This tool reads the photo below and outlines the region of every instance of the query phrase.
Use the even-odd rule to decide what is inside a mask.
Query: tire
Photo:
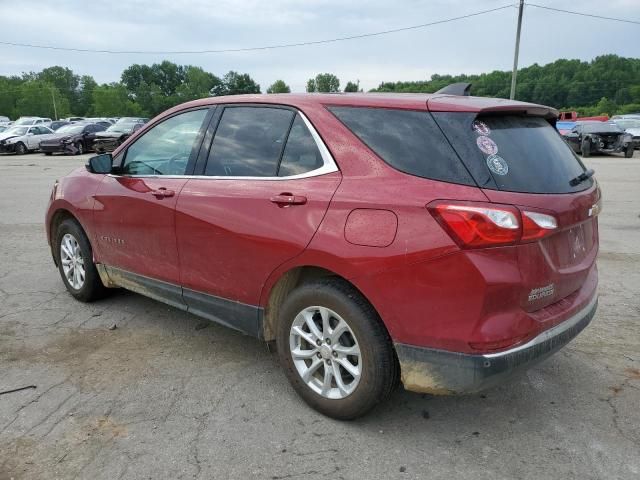
[[[18,155],[25,155],[28,151],[26,147],[22,142],[18,142],[16,145],[15,149],[15,153]]]
[[[79,142],[75,145],[77,149],[76,155],[81,155],[86,152],[84,152],[84,146],[82,142]]]
[[[390,337],[377,313],[364,297],[348,283],[339,279],[325,279],[301,285],[292,291],[281,306],[276,338],[279,358],[286,375],[296,391],[308,405],[327,416],[341,420],[350,420],[362,416],[388,397],[398,384],[399,369]],[[322,341],[321,346],[308,342],[294,332],[302,331],[305,338],[316,339],[304,318],[317,320],[316,331],[323,336],[334,337],[332,342]],[[301,369],[313,371],[313,365],[319,365],[307,380],[303,380]],[[340,322],[345,322],[349,330],[333,335],[331,328],[339,331]],[[330,327],[324,328],[320,308],[326,313]],[[352,371],[357,370],[358,379],[346,371],[346,361]],[[332,374],[329,382],[325,381],[327,368]],[[357,355],[345,355],[346,349],[350,352],[358,351]],[[303,352],[294,359],[292,351]],[[340,375],[340,387],[335,371]],[[325,392],[324,385],[330,385]]]
[[[55,242],[54,253],[63,282],[71,295],[78,300],[84,302],[90,302],[104,297],[109,290],[103,285],[93,261],[92,248],[83,230],[75,220],[67,219],[62,222],[55,233]],[[74,271],[84,269],[84,279],[80,283],[80,275],[77,283],[73,283],[76,278],[69,272],[64,272],[69,264],[69,258],[75,258],[75,262],[71,261]],[[64,242],[65,249],[73,255],[68,255],[62,248]],[[78,261],[78,252],[80,256],[80,261]]]
[[[624,153],[625,158],[632,158],[634,153],[634,147],[633,145],[629,145]]]
[[[586,158],[591,156],[591,145],[589,140],[587,139],[586,139],[582,141],[581,146],[581,155]]]
[[[45,152],[43,153],[47,156],[52,156],[52,152]]]

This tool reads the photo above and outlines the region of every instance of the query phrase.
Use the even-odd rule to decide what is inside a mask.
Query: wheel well
[[[62,222],[68,219],[72,219],[80,225],[76,217],[67,210],[63,209],[58,209],[54,214],[50,223],[50,228],[49,232],[50,244],[51,251],[54,261],[57,267],[57,258],[55,244],[55,235],[57,230]]]
[[[277,322],[281,305],[291,291],[300,285],[320,278],[333,277],[348,283],[362,294],[356,286],[343,277],[329,270],[320,267],[312,266],[300,266],[292,269],[286,272],[271,289],[263,320],[263,333],[265,341],[271,341],[275,340]]]

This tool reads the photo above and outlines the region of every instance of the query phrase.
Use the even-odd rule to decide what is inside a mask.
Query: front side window
[[[209,155],[204,175],[213,176],[272,177],[277,175],[278,164],[282,153],[283,146],[293,118],[294,114],[291,110],[279,108],[257,107],[227,107],[224,111],[216,131]]]
[[[122,174],[133,175],[185,175],[191,153],[207,113],[207,109],[200,109],[178,114],[156,125],[149,130],[127,149],[122,170]]]

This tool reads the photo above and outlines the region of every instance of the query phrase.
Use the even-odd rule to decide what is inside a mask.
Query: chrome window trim
[[[238,180],[259,180],[276,181],[302,179],[306,178],[319,176],[339,171],[336,163],[322,139],[315,128],[307,118],[301,111],[296,109],[296,113],[300,115],[311,134],[321,155],[323,162],[322,167],[300,174],[280,177],[276,176],[262,177],[264,176],[219,176],[197,175],[125,175],[107,174],[111,177],[146,178],[190,179]]]

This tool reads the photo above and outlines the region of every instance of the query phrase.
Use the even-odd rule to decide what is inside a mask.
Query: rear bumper
[[[591,321],[597,309],[597,295],[594,295],[591,301],[578,312],[561,323],[543,332],[524,344],[502,352],[474,355],[414,346],[398,343],[395,346],[402,372],[402,382],[407,390],[424,393],[448,395],[480,391],[498,384],[516,372],[524,370],[554,353],[578,335]]]

